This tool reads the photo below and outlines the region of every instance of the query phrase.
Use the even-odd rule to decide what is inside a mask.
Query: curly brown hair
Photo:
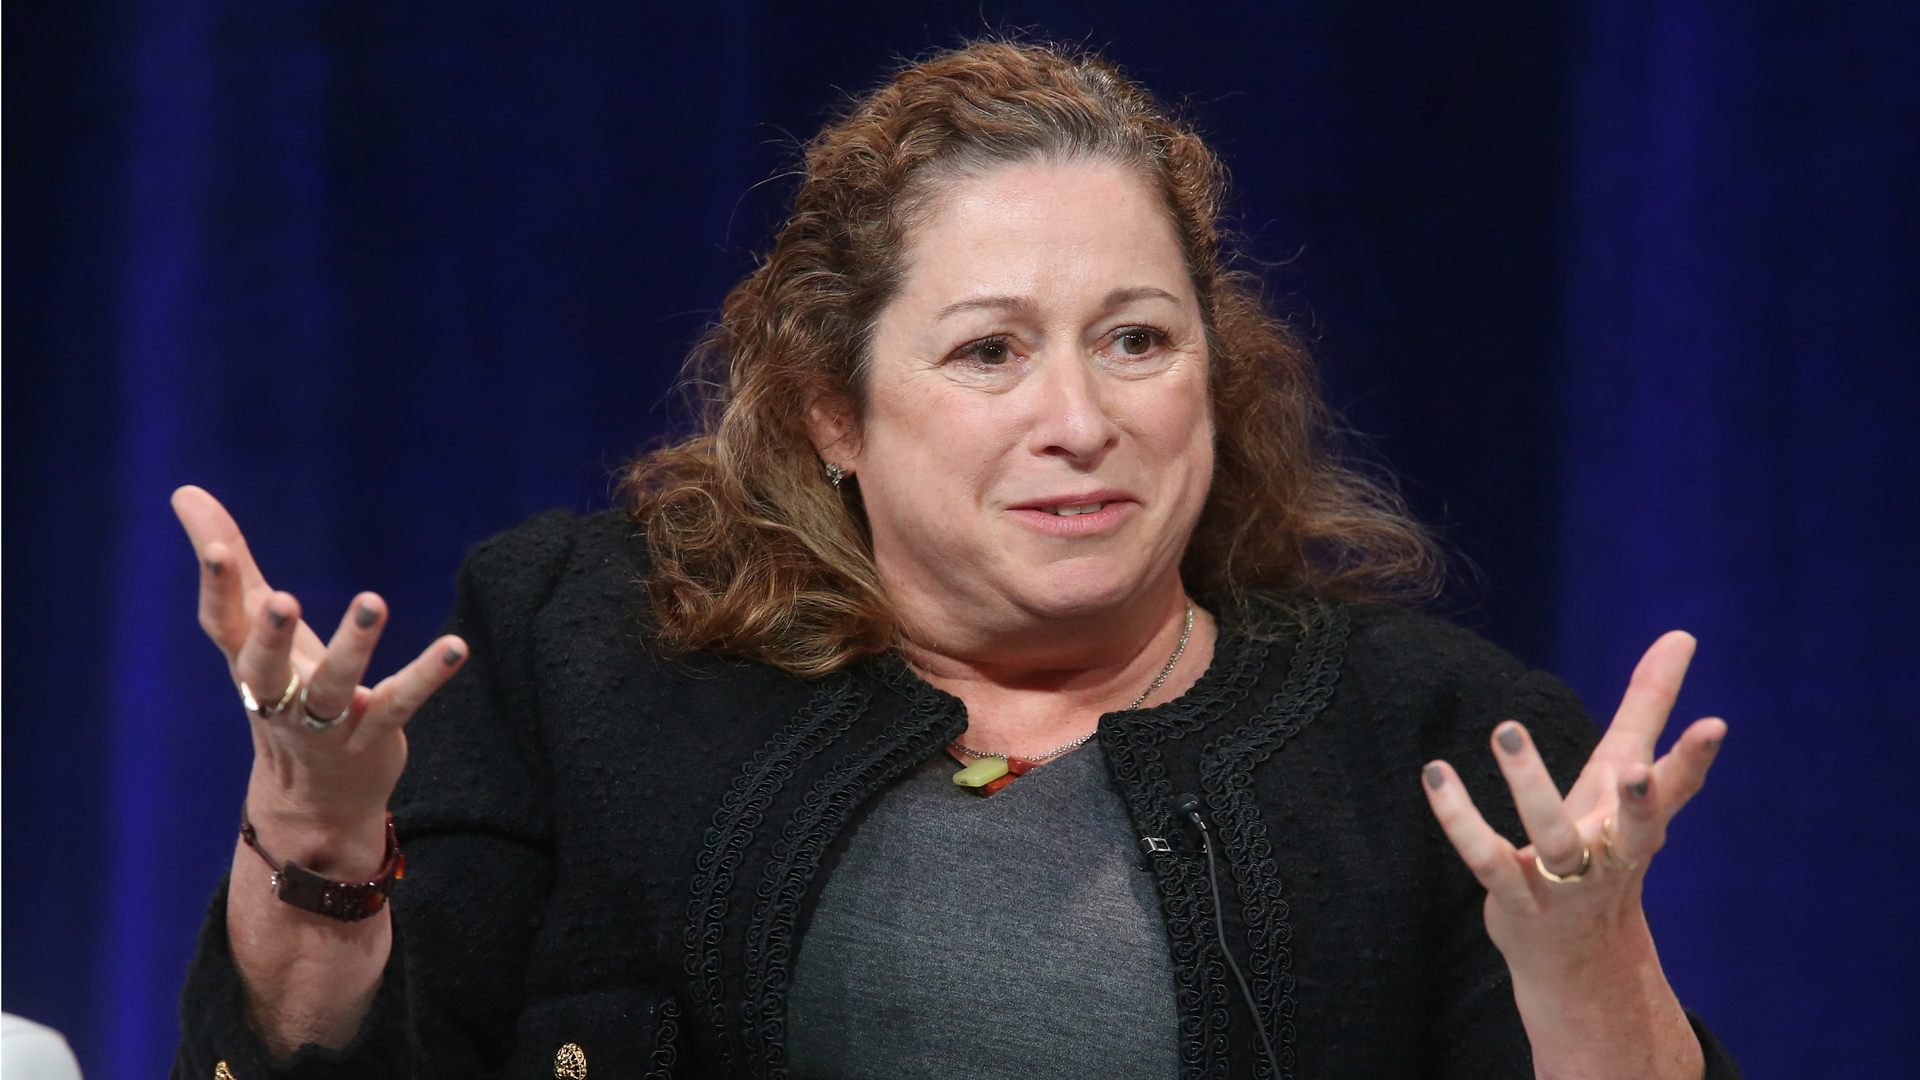
[[[856,485],[831,486],[809,436],[808,414],[816,404],[841,403],[859,420],[872,327],[901,282],[903,245],[915,211],[947,180],[999,164],[1040,160],[1098,160],[1138,171],[1165,200],[1206,324],[1217,454],[1210,493],[1181,565],[1188,591],[1211,599],[1230,621],[1253,590],[1286,590],[1343,599],[1401,598],[1435,591],[1442,567],[1435,546],[1392,489],[1347,463],[1304,342],[1264,303],[1258,277],[1230,265],[1219,222],[1227,182],[1221,163],[1193,130],[1097,54],[999,38],[979,41],[906,66],[828,125],[809,145],[791,216],[754,272],[734,288],[688,364],[699,409],[699,433],[649,453],[628,468],[621,490],[651,552],[648,587],[660,646],[672,653],[702,651],[761,660],[805,677],[819,676],[898,642],[897,618],[877,574]]]

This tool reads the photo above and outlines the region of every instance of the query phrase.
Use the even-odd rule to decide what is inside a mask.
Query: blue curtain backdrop
[[[5,10],[4,1006],[68,1031],[91,1078],[162,1075],[176,1035],[174,998],[204,905],[228,858],[251,751],[220,662],[193,622],[194,564],[165,504],[175,484],[202,483],[235,509],[269,575],[327,621],[362,587],[391,599],[386,670],[433,636],[466,546],[543,508],[605,506],[611,468],[675,419],[663,402],[684,349],[778,219],[793,151],[845,91],[869,86],[889,59],[990,27],[1032,27],[1099,46],[1198,117],[1235,168],[1239,227],[1285,305],[1316,332],[1335,397],[1470,567],[1445,609],[1530,661],[1563,673],[1604,716],[1643,645],[1675,625],[1703,640],[1682,711],[1727,715],[1734,730],[1706,793],[1681,817],[1646,900],[1672,981],[1760,1079],[1920,1075],[1907,1029],[1920,1010],[1914,896],[1920,852],[1907,772],[1920,760],[1920,549],[1920,7],[1896,0],[1587,0],[1577,3],[1266,0],[1193,9],[1151,2],[845,4],[307,0],[36,0]]]

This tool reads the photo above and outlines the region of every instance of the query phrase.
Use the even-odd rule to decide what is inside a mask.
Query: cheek
[[[924,518],[929,507],[954,505],[989,478],[1003,455],[1007,417],[979,394],[951,392],[954,388],[930,382],[891,386],[871,397],[862,448],[855,465],[863,473],[862,489],[869,494],[869,515]]]
[[[1211,403],[1203,377],[1193,377],[1174,392],[1165,392],[1176,388],[1162,386],[1154,388],[1157,392],[1149,394],[1137,414],[1141,439],[1154,457],[1186,463],[1188,471],[1210,476],[1213,456],[1213,420]]]
[[[941,447],[952,442],[957,431],[964,430],[965,424],[956,423],[954,403],[942,401],[937,387],[917,382],[891,385],[871,397],[866,424],[868,434],[862,453],[867,471],[887,474],[924,469],[927,462],[940,456]]]

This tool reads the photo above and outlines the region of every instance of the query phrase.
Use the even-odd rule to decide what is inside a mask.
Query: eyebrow
[[[968,298],[943,307],[935,317],[936,322],[967,311],[989,309],[1029,314],[1034,308],[1032,301],[1024,297],[999,295]],[[1178,298],[1165,290],[1150,285],[1113,290],[1102,300],[1101,310],[1105,312],[1140,299],[1162,299],[1178,304]]]
[[[1008,296],[983,296],[961,300],[943,307],[936,316],[935,322],[944,320],[954,315],[970,311],[988,309],[1025,313],[1033,309],[1032,302],[1022,297]]]
[[[1144,299],[1161,299],[1178,304],[1178,298],[1165,290],[1150,286],[1141,286],[1132,288],[1115,290],[1107,295],[1102,304],[1102,311],[1108,311],[1134,301]]]

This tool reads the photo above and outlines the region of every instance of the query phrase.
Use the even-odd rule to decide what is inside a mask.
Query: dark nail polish
[[[282,628],[289,620],[289,616],[271,608],[269,608],[267,613],[269,622],[272,628],[277,629]]]
[[[1517,726],[1509,726],[1497,732],[1496,737],[1498,743],[1502,750],[1509,754],[1518,754],[1522,749],[1523,741],[1520,731]]]
[[[356,608],[354,616],[355,622],[358,627],[364,629],[369,628],[378,620],[378,613],[368,605],[362,604]]]
[[[224,564],[210,560],[206,560],[205,565],[208,572],[214,576],[218,576],[222,574],[224,570]]]
[[[449,647],[444,653],[442,658],[445,665],[452,666],[460,662],[462,658],[462,653],[458,649]]]
[[[1644,778],[1639,781],[1625,786],[1625,791],[1628,797],[1635,800],[1643,799],[1648,791],[1650,778]]]
[[[1445,781],[1445,772],[1436,764],[1429,764],[1423,768],[1423,777],[1428,787],[1437,791],[1442,787]]]

